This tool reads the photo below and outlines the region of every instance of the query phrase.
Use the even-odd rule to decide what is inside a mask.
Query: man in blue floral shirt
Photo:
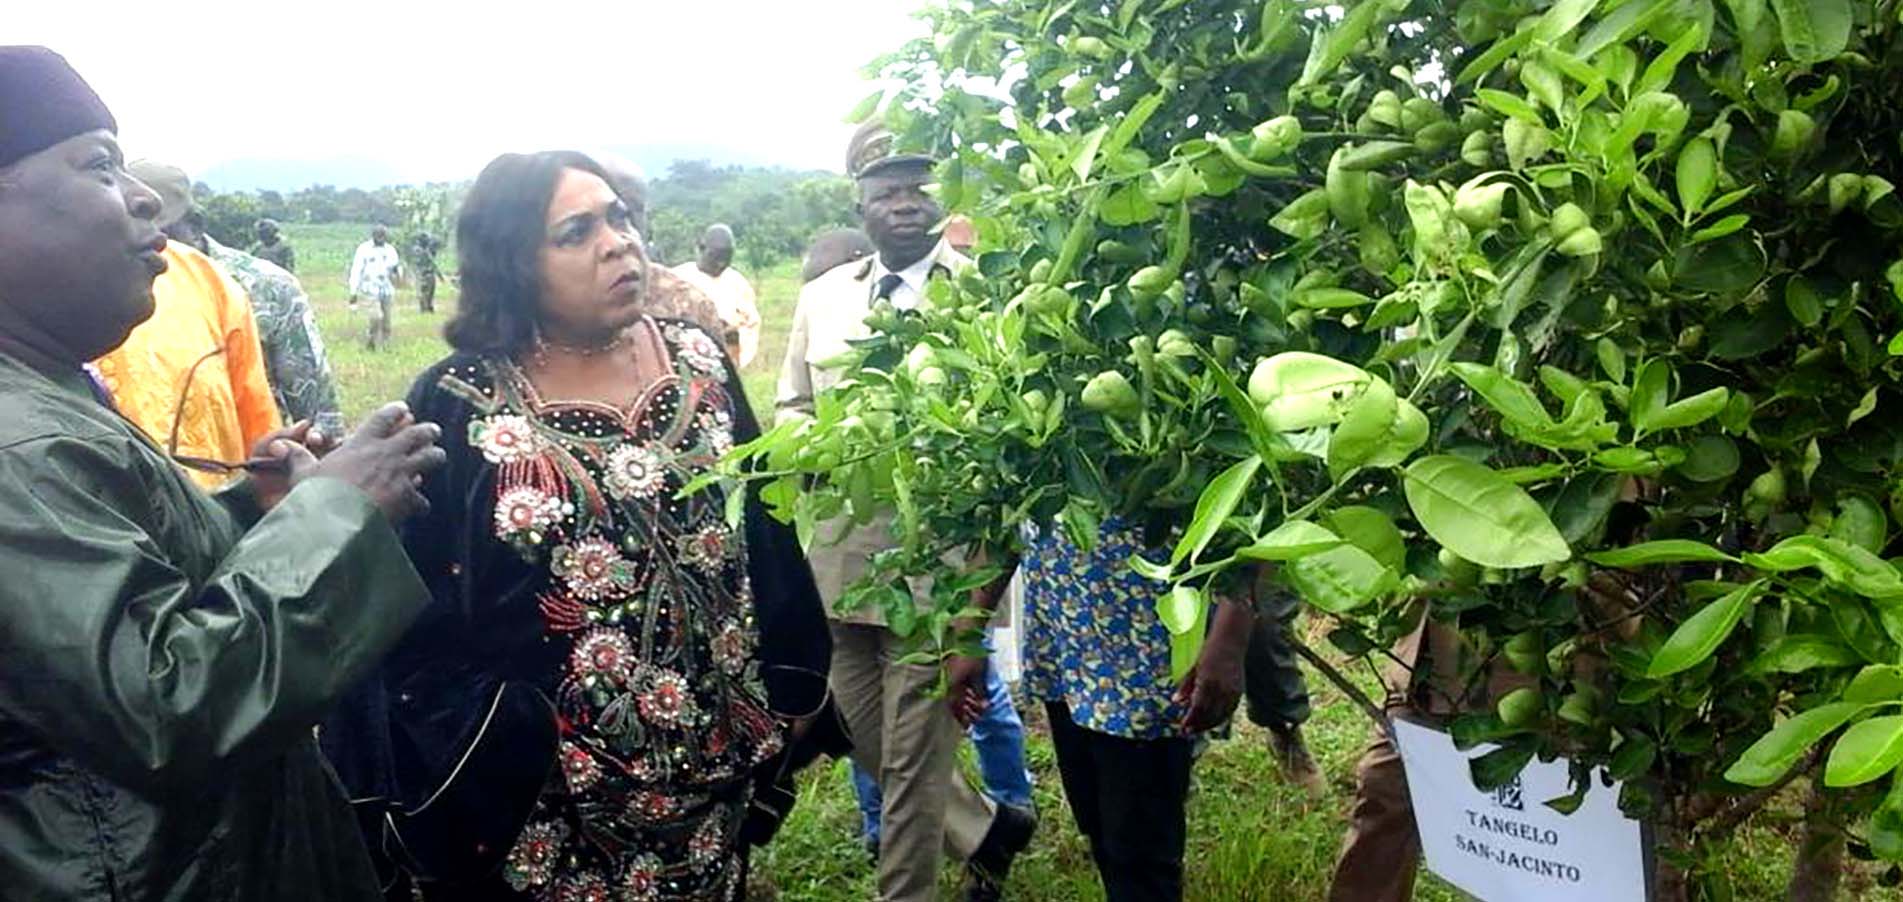
[[[1019,569],[1024,591],[1025,689],[1046,706],[1061,779],[1074,817],[1088,840],[1109,902],[1168,902],[1182,898],[1186,812],[1195,737],[1228,721],[1243,690],[1243,659],[1255,615],[1247,599],[1221,600],[1209,613],[1210,626],[1200,656],[1181,682],[1171,680],[1171,635],[1156,611],[1164,585],[1141,577],[1128,566],[1132,556],[1148,550],[1138,530],[1114,518],[1105,522],[1095,547],[1086,552],[1055,528],[1033,534]],[[950,704],[962,719],[982,710],[982,659],[959,658],[951,670]],[[996,598],[980,598],[977,603],[990,608]]]

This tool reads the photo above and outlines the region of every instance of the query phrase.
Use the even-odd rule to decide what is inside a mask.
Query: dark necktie
[[[875,285],[873,300],[890,299],[893,293],[903,283],[903,279],[896,273],[888,273],[880,278]]]

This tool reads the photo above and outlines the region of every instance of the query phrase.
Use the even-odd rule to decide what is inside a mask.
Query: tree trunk
[[[1687,872],[1677,864],[1688,850],[1686,832],[1674,826],[1663,823],[1656,825],[1654,833],[1655,847],[1655,870],[1652,902],[1689,902],[1691,886]]]
[[[1791,879],[1787,888],[1787,898],[1792,902],[1830,902],[1835,899],[1842,874],[1845,849],[1845,835],[1828,810],[1827,802],[1814,786],[1806,798],[1804,829],[1801,841],[1797,844]]]

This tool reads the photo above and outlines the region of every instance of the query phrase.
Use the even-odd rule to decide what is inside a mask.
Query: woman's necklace
[[[532,353],[533,360],[539,368],[546,368],[548,352],[553,351],[573,357],[590,358],[609,353],[623,346],[627,340],[627,330],[622,330],[605,342],[597,345],[570,345],[547,340],[538,332],[535,338]]]

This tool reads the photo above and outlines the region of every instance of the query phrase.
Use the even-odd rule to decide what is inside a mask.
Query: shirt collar
[[[922,295],[934,267],[940,265],[939,261],[944,245],[942,240],[929,253],[897,273],[909,289]],[[876,254],[872,257],[873,263],[869,273],[869,279],[874,282],[891,271],[886,267],[881,256]]]

